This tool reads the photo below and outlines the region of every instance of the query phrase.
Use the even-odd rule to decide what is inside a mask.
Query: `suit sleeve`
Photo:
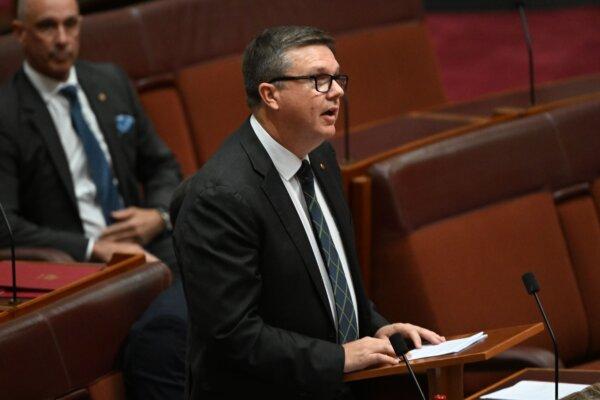
[[[47,247],[55,248],[66,252],[78,261],[84,261],[88,240],[83,235],[75,233],[46,228],[33,223],[21,216],[19,193],[20,189],[20,184],[18,164],[18,147],[11,139],[0,120],[0,202],[3,206],[12,229],[16,246]],[[3,226],[0,230],[0,246],[7,246],[9,242],[6,230]]]
[[[208,356],[217,366],[225,363],[231,370],[241,370],[261,381],[272,382],[313,392],[330,388],[342,382],[344,351],[340,345],[309,337],[272,326],[265,322],[258,313],[262,282],[260,265],[261,225],[241,194],[227,187],[214,184],[187,197],[175,231],[175,243],[180,259],[188,302],[193,335],[207,345],[206,350]]]
[[[158,135],[152,123],[142,108],[137,94],[123,70],[118,69],[122,81],[125,85],[136,120],[137,138],[138,138],[137,147],[136,173],[138,180],[143,186],[145,199],[144,206],[151,208],[161,208],[168,209],[172,194],[181,180],[181,175],[179,166],[172,152]]]

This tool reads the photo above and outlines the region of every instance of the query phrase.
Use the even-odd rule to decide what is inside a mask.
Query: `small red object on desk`
[[[440,394],[436,394],[433,398],[433,400],[447,400],[447,399],[446,395]]]

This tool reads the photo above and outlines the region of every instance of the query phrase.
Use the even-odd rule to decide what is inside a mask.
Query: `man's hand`
[[[101,240],[97,240],[94,244],[92,252],[92,259],[99,260],[105,262],[109,261],[114,253],[139,254],[145,254],[147,263],[159,260],[153,255],[145,251],[140,245],[133,243],[123,243]]]
[[[111,216],[117,221],[106,228],[100,237],[101,240],[116,242],[135,242],[144,245],[148,244],[152,239],[165,229],[165,225],[158,210],[154,209],[146,209],[135,207],[128,207],[128,208],[112,212]]]
[[[384,364],[394,365],[399,363],[394,351],[388,339],[381,339],[370,337],[365,337],[358,340],[343,344],[345,355],[344,371],[345,373],[363,369],[370,366]]]
[[[423,339],[432,344],[438,344],[445,341],[445,337],[441,336],[430,330],[421,327],[406,323],[394,323],[382,327],[375,333],[375,337],[381,339],[387,339],[389,343],[389,337],[397,333],[401,334],[405,338],[410,338],[414,344],[416,348],[420,348],[422,345],[422,339]]]

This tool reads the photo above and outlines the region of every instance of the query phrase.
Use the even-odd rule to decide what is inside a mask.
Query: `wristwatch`
[[[157,208],[157,210],[165,226],[165,230],[169,232],[173,230],[172,222],[171,221],[170,214],[163,208]]]

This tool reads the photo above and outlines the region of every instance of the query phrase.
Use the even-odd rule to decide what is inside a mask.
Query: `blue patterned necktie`
[[[111,168],[98,142],[90,128],[83,117],[81,105],[78,98],[77,92],[78,88],[72,84],[61,89],[60,93],[69,101],[72,126],[79,137],[83,146],[86,155],[89,174],[96,187],[96,199],[101,206],[106,223],[109,224],[112,222],[111,212],[123,208],[123,206],[112,172]]]
[[[309,212],[313,230],[318,240],[320,250],[324,261],[331,285],[333,289],[338,327],[338,343],[344,343],[358,339],[358,326],[348,284],[336,249],[320,206],[315,196],[314,179],[314,174],[308,161],[303,160],[302,165],[297,173],[298,180],[299,179]]]

